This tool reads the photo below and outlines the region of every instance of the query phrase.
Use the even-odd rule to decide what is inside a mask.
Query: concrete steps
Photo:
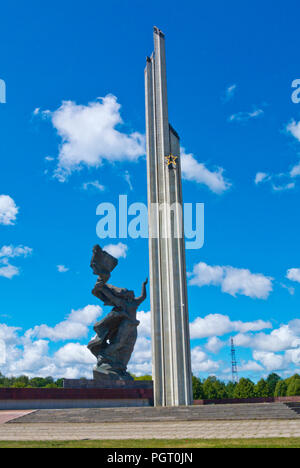
[[[300,402],[290,402],[286,403],[286,405],[287,406],[292,410],[298,415],[300,416]]]
[[[129,422],[179,421],[216,420],[262,420],[279,419],[283,420],[294,419],[300,419],[300,404],[291,407],[290,404],[280,403],[266,403],[261,404],[238,404],[195,406],[170,408],[157,408],[151,407],[129,408],[88,408],[57,410],[40,410],[10,422],[9,424],[26,423],[61,423],[59,422],[72,423]]]

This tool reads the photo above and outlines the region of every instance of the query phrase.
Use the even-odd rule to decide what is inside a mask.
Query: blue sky
[[[34,1],[2,5],[0,23],[0,77],[7,85],[6,103],[0,105],[0,371],[7,374],[90,376],[94,360],[84,348],[93,333],[92,323],[105,313],[90,292],[95,281],[89,266],[92,246],[98,241],[102,246],[121,243],[119,265],[110,281],[138,292],[142,282],[148,274],[148,244],[146,239],[98,239],[96,233],[96,206],[103,201],[117,204],[119,194],[127,194],[129,202],[146,202],[146,163],[142,145],[145,128],[144,101],[144,60],[153,50],[152,27],[157,24],[166,34],[169,111],[170,121],[181,136],[184,202],[205,203],[205,243],[203,249],[187,251],[187,267],[189,274],[189,299],[194,373],[203,377],[211,373],[230,379],[230,335],[235,337],[240,374],[256,379],[273,371],[286,375],[300,369],[300,256],[299,252],[300,106],[292,101],[292,82],[300,78],[298,30],[299,5],[296,1],[280,2],[202,2],[152,1],[150,5],[140,1],[59,1],[47,5]],[[139,337],[130,370],[139,373],[150,372],[149,303],[143,304]]]

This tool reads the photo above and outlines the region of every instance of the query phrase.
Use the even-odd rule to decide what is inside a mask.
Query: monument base
[[[121,381],[134,381],[134,378],[127,372],[125,372],[121,375],[111,369],[108,370],[102,367],[101,368],[95,367],[93,371],[93,380],[98,380],[102,382]]]
[[[112,382],[109,387],[103,385],[99,388],[99,382],[69,379],[65,379],[65,388],[0,388],[0,410],[39,409],[57,409],[80,408],[105,408],[128,407],[141,407],[153,405],[153,395],[152,382],[134,381],[126,385],[126,382]]]
[[[90,380],[88,379],[63,379],[63,388],[74,389],[87,389],[91,388],[96,389],[142,389],[153,390],[153,381],[121,380],[116,380],[110,379],[105,377],[101,378],[98,375],[97,379]]]

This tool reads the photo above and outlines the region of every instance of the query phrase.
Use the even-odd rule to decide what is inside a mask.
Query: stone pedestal
[[[80,379],[76,380],[70,379],[65,379],[65,388],[0,388],[0,410],[41,409],[58,409],[81,408],[106,408],[129,407],[141,407],[153,405],[153,390],[150,382],[138,382],[133,387],[126,387],[123,381],[119,386],[116,384],[108,388],[103,386],[100,388],[94,385],[93,381]]]
[[[97,378],[99,379],[88,380],[90,379],[63,379],[63,388],[74,389],[91,389],[89,388],[98,389],[145,389],[149,390],[153,389],[153,381],[138,381],[132,380],[128,381],[120,380],[103,379]]]

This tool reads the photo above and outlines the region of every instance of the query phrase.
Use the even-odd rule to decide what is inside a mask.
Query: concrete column
[[[182,192],[181,180],[179,136],[169,124],[168,114],[165,47],[165,38],[160,30],[154,27],[154,54],[147,61],[145,72],[146,106],[147,162],[149,218],[150,289],[152,328],[153,373],[154,381],[154,398],[156,406],[175,406],[192,404],[192,392],[190,346],[184,236],[183,227]],[[176,164],[167,164],[166,157],[170,155],[177,156]]]

